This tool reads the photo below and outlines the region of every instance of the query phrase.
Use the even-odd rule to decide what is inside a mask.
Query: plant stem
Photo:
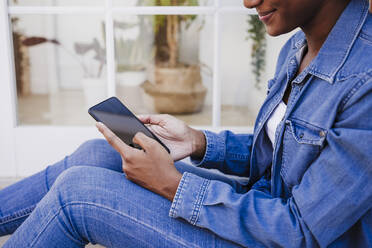
[[[179,20],[177,15],[168,15],[167,18],[167,40],[169,48],[169,67],[173,68],[177,66],[178,54],[179,47],[178,40]]]

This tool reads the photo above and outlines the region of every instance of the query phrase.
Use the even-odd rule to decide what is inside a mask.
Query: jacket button
[[[325,132],[324,131],[320,131],[319,133],[320,137],[325,137]]]
[[[304,136],[304,134],[302,133],[298,136],[301,138],[305,137]]]

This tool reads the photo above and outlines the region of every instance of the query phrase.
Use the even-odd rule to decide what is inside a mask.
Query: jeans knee
[[[119,173],[114,171],[96,167],[88,166],[76,166],[68,169],[59,175],[48,194],[50,194],[52,199],[57,200],[59,205],[63,206],[77,204],[101,202],[105,200],[115,199],[116,195],[116,192],[110,193],[111,191],[119,189],[123,190],[122,185],[127,182],[123,173]]]
[[[87,173],[89,173],[89,166],[76,166],[69,168],[62,172],[57,178],[54,184],[53,183],[53,188],[57,188],[66,187],[64,186],[75,188],[79,184],[84,182],[86,177],[87,177]]]
[[[67,160],[68,164],[68,167],[77,166],[89,166],[100,167],[114,170],[121,171],[121,157],[119,153],[110,146],[106,140],[102,139],[93,139],[85,142],[81,145],[79,147],[74,153],[69,156]]]
[[[88,192],[83,192],[91,189],[94,184],[95,178],[94,173],[92,173],[92,167],[86,166],[75,166],[70,168],[69,168],[62,172],[57,178],[55,182],[50,190],[49,194],[54,194],[59,200],[62,205],[70,203],[75,201],[79,201],[83,199],[80,199]]]
[[[92,204],[97,186],[95,182],[98,174],[97,170],[109,170],[88,166],[74,166],[63,171],[57,178],[50,190],[39,203],[35,211],[37,213],[39,221],[44,221],[45,225],[54,226],[53,222],[58,222],[59,228],[62,228],[67,233],[71,234],[75,241],[81,243],[81,248],[88,243],[86,233],[84,233],[84,228],[82,230],[78,228],[84,227],[84,222],[81,222],[81,218],[77,218],[84,215],[86,210],[85,206]]]
[[[92,140],[88,140],[81,144],[75,152],[76,153],[85,153],[94,152],[102,150],[107,150],[105,151],[111,152],[112,148],[105,139],[90,139]]]

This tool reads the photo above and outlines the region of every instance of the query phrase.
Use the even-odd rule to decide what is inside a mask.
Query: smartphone
[[[143,149],[137,144],[133,143],[133,138],[137,132],[141,132],[149,137],[154,139],[158,142],[170,153],[170,150],[161,142],[159,138],[152,133],[122,102],[116,97],[112,97],[102,102],[97,104],[89,109],[88,112],[97,122],[101,122],[104,124],[126,144],[139,149]]]

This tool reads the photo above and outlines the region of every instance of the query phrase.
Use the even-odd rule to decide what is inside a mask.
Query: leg
[[[103,139],[100,140],[96,139],[84,143],[72,154],[64,159],[48,167],[44,170],[36,174],[10,186],[0,191],[0,236],[1,236],[13,233],[29,215],[33,210],[38,202],[43,198],[53,184],[56,179],[64,170],[77,165],[84,165],[97,167],[101,167],[117,171],[121,171],[121,156]]]
[[[57,180],[49,192],[42,200],[27,220],[22,224],[3,247],[82,247],[89,242],[101,244],[108,247],[238,247],[238,245],[220,238],[208,230],[193,226],[182,220],[173,219],[168,216],[171,202],[127,180],[124,174],[100,168],[82,166],[66,170]]]

